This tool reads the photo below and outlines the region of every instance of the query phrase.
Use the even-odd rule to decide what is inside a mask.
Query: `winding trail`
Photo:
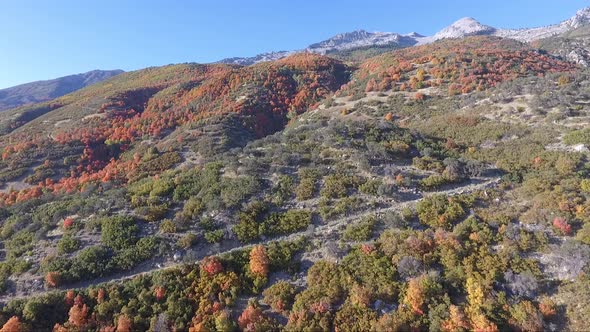
[[[236,240],[221,246],[217,252],[210,250],[204,250],[189,261],[177,262],[164,262],[160,265],[155,264],[154,261],[145,262],[128,271],[113,274],[104,277],[82,281],[60,287],[56,289],[32,291],[26,294],[10,295],[6,295],[0,296],[0,303],[6,303],[10,301],[45,295],[50,293],[72,289],[80,289],[104,283],[121,282],[143,275],[153,273],[157,271],[176,268],[186,264],[195,263],[208,256],[213,255],[222,255],[250,248],[256,245],[269,243],[279,241],[288,241],[295,240],[303,236],[309,236],[316,240],[326,238],[341,226],[345,226],[366,216],[373,215],[378,215],[390,211],[400,211],[405,208],[415,205],[426,197],[437,194],[456,195],[462,194],[493,187],[499,183],[502,178],[498,177],[491,178],[487,177],[485,178],[475,178],[471,180],[469,184],[440,191],[426,193],[419,198],[401,202],[385,207],[375,208],[357,212],[347,216],[329,221],[327,223],[317,226],[312,225],[306,230],[282,236],[270,238],[259,242],[243,245],[235,245]],[[473,184],[474,180],[479,182]]]

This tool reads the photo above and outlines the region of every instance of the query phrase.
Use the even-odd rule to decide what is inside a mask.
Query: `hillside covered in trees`
[[[583,330],[590,322],[590,192],[589,165],[590,71],[576,63],[521,42],[489,36],[475,36],[400,49],[354,50],[349,57],[299,53],[278,60],[246,66],[222,64],[179,64],[127,72],[57,99],[0,112],[0,325],[3,331],[471,331]]]

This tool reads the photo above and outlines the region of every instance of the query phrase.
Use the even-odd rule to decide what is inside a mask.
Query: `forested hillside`
[[[590,194],[589,166],[590,72],[578,64],[517,41],[487,35],[445,40],[426,45],[375,52],[367,49],[329,55],[301,53],[278,60],[246,66],[222,64],[180,64],[129,72],[56,99],[0,113],[0,182],[0,258],[0,323],[5,331],[215,331],[317,331],[496,331],[583,330],[589,324]]]

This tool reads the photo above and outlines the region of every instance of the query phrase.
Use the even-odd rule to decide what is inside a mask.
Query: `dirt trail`
[[[5,303],[12,300],[28,298],[48,294],[52,292],[70,289],[79,289],[103,283],[119,282],[161,270],[175,268],[185,264],[198,262],[203,258],[210,255],[222,255],[250,248],[255,245],[262,244],[266,244],[277,241],[286,241],[295,240],[302,236],[310,236],[316,240],[326,238],[340,227],[347,225],[364,217],[370,215],[378,215],[390,211],[400,211],[406,207],[410,207],[416,204],[426,197],[437,194],[456,195],[467,193],[492,187],[499,183],[501,179],[499,176],[494,178],[474,178],[469,184],[440,191],[426,193],[421,198],[395,203],[390,206],[362,211],[340,218],[329,221],[325,224],[309,228],[303,231],[269,239],[250,244],[231,247],[231,244],[221,245],[218,252],[214,252],[202,253],[192,261],[176,262],[164,262],[158,266],[152,261],[143,263],[132,270],[110,275],[105,277],[89,280],[67,285],[54,290],[49,290],[33,291],[29,293],[10,296],[6,295],[0,297],[0,303]]]

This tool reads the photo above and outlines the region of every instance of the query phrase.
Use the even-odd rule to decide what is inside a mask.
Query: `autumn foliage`
[[[569,224],[565,218],[561,217],[555,217],[553,221],[553,225],[561,234],[566,235],[571,235],[572,231],[571,225]]]
[[[116,332],[129,332],[133,331],[132,328],[132,323],[130,319],[127,315],[122,315],[118,317],[117,323]]]
[[[424,314],[423,308],[425,300],[425,295],[424,290],[422,286],[422,277],[416,278],[410,280],[405,296],[405,300],[408,304],[414,313],[421,315]]]
[[[249,329],[249,327],[253,325],[256,321],[260,320],[262,316],[262,310],[251,305],[249,305],[242,313],[239,318],[238,321],[239,327],[243,330]]]
[[[449,318],[443,322],[441,327],[443,331],[451,332],[458,331],[468,330],[470,327],[469,323],[463,311],[460,307],[451,304],[449,312]]]
[[[269,265],[269,259],[265,249],[263,245],[259,245],[253,247],[250,253],[250,261],[249,265],[250,267],[250,271],[255,275],[261,277],[266,277],[268,273]]]
[[[68,290],[66,293],[65,298],[65,302],[66,306],[70,307],[74,304],[75,296],[75,292],[72,290]]]
[[[19,319],[17,316],[13,316],[0,328],[0,332],[18,332],[22,331],[21,324]]]
[[[54,288],[58,286],[59,286],[61,278],[60,274],[57,272],[48,272],[45,277],[45,281],[48,287]]]
[[[552,300],[548,298],[545,298],[540,301],[539,306],[539,310],[545,319],[549,319],[554,318],[557,313],[556,305]]]
[[[117,81],[118,90],[90,89],[78,96],[78,103],[92,100],[98,96],[107,99],[94,114],[75,121],[46,135],[19,133],[11,134],[4,142],[0,142],[4,160],[18,159],[24,151],[41,151],[48,146],[79,147],[82,151],[75,166],[68,175],[57,179],[47,178],[27,189],[0,194],[0,204],[8,205],[38,197],[45,193],[69,193],[82,190],[87,184],[110,182],[124,184],[132,177],[139,164],[139,159],[121,160],[120,155],[131,148],[133,144],[148,138],[160,138],[180,127],[192,124],[209,118],[223,116],[229,113],[239,114],[242,124],[259,137],[273,133],[286,126],[288,112],[301,113],[314,106],[323,98],[339,89],[348,79],[348,67],[336,60],[313,54],[297,54],[281,60],[245,67],[221,65],[178,65],[146,70],[122,82]],[[174,85],[175,93],[158,93]],[[70,99],[60,106],[69,107]],[[55,161],[46,160],[49,164]]]
[[[218,257],[212,256],[211,257],[207,257],[201,261],[201,267],[206,273],[210,275],[214,275],[223,271],[223,266],[221,262]]]
[[[68,229],[73,226],[74,220],[71,218],[65,218],[63,222],[63,228],[67,230]]]
[[[163,287],[156,287],[155,292],[154,290],[154,295],[158,301],[163,300],[166,295],[166,289]]]
[[[99,304],[103,302],[104,302],[106,294],[106,290],[105,292],[104,288],[100,288],[97,293],[97,298],[96,296],[97,302]]]
[[[69,313],[68,323],[72,326],[77,327],[75,328],[82,329],[88,322],[88,309],[87,305],[83,303],[83,298],[79,295],[75,298],[74,305],[70,308]]]
[[[575,65],[541,53],[513,40],[482,36],[476,36],[463,39],[445,40],[431,44],[403,49],[377,56],[364,62],[356,73],[354,79],[341,90],[350,94],[362,88],[365,92],[394,90],[401,91],[416,91],[422,88],[445,86],[450,95],[460,94],[483,90],[496,85],[501,82],[529,75],[539,75],[556,72],[569,72],[575,70]],[[423,94],[416,94],[415,99],[423,99]]]

